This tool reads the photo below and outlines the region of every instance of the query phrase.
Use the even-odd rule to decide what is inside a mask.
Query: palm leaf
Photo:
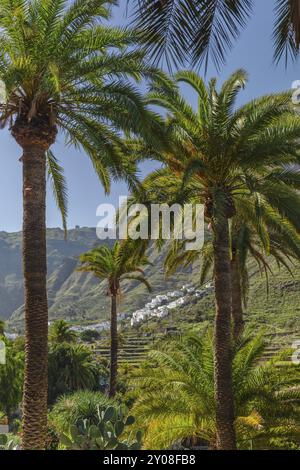
[[[65,234],[65,239],[67,236],[67,215],[68,211],[67,208],[68,202],[66,181],[64,176],[63,169],[60,165],[57,159],[52,151],[47,151],[47,159],[48,175],[51,180],[53,193],[57,206],[59,209],[61,214],[63,226]]]

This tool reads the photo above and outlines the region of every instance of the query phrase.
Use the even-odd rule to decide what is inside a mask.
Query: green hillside
[[[79,254],[100,243],[93,228],[79,228],[68,231],[68,241],[64,241],[64,235],[61,229],[56,228],[47,230],[48,252],[48,279],[50,319],[63,318],[69,321],[84,323],[105,320],[109,314],[109,306],[105,283],[100,283],[90,274],[76,272]],[[257,328],[264,327],[271,333],[286,331],[300,331],[300,307],[299,303],[300,277],[300,263],[291,267],[293,276],[285,269],[278,270],[276,263],[271,263],[273,274],[269,276],[269,292],[267,291],[265,278],[261,276],[255,265],[251,265],[249,300],[245,315],[247,323]],[[0,232],[0,306],[0,318],[9,320],[10,327],[21,328],[23,323],[23,295],[21,253],[21,234]],[[153,296],[175,290],[188,282],[192,282],[197,285],[197,266],[187,272],[180,272],[166,280],[163,267],[164,250],[159,254],[152,248],[149,255],[153,265],[146,267],[146,274],[153,288],[152,294],[148,294],[144,286],[131,283],[124,284],[123,295],[120,308],[121,312],[131,312],[144,306]],[[182,326],[191,324],[196,315],[196,325],[200,320],[211,319],[214,311],[213,296],[209,295],[192,306],[182,307],[174,315],[174,322]],[[160,321],[163,329],[170,322],[168,318]],[[159,328],[159,320],[151,320],[155,325]]]
[[[60,228],[47,229],[48,290],[49,312],[50,319],[63,318],[69,321],[82,322],[100,321],[106,319],[109,314],[109,303],[106,294],[106,284],[98,281],[90,274],[77,272],[78,258],[80,254],[103,242],[96,238],[96,232],[94,228],[80,228],[69,230],[67,241],[64,240],[64,233]],[[23,327],[23,287],[21,253],[21,233],[12,233],[0,232],[0,257],[1,261],[0,270],[0,319],[9,320],[9,326],[18,329]],[[152,295],[163,293],[180,286],[193,278],[192,270],[188,273],[181,273],[165,281],[163,266],[163,255],[151,249],[150,258],[153,264],[145,269],[153,289],[151,296],[143,286],[137,286],[133,283],[124,284],[123,295],[120,309],[125,312],[131,311],[141,307],[150,300]]]

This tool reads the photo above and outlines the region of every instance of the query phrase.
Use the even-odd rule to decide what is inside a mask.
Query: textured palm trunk
[[[25,303],[25,370],[22,409],[23,421],[22,446],[24,450],[45,448],[47,428],[48,344],[48,313],[46,283],[47,266],[46,261],[46,225],[45,221],[46,177],[46,161],[45,152],[55,140],[57,130],[55,126],[50,126],[46,119],[30,123],[25,119],[20,117],[12,129],[12,134],[23,150],[22,160],[23,166],[23,260]]]
[[[234,340],[237,341],[241,336],[243,334],[244,328],[243,310],[242,297],[241,280],[239,267],[238,260],[234,254],[231,261],[231,273],[232,295],[232,313],[234,336]]]
[[[232,350],[231,327],[231,277],[229,247],[229,231],[228,220],[225,219],[214,226],[214,272],[216,311],[215,324],[215,345],[214,364],[215,386],[216,414],[216,421],[217,439],[216,446],[218,450],[231,450],[236,448],[236,440],[234,424],[235,419],[232,377]]]
[[[46,168],[45,149],[32,145],[23,149],[23,262],[25,297],[25,335],[26,339],[25,348],[26,355],[25,364],[25,376],[23,402],[23,449],[41,449],[45,447],[47,424],[47,356],[48,318],[46,283],[46,235],[45,212],[46,182]]]
[[[114,397],[116,393],[117,383],[117,371],[118,363],[117,365],[118,345],[117,319],[117,296],[113,294],[111,298],[111,347],[110,356],[111,354],[110,361],[110,380],[109,393],[109,397]]]

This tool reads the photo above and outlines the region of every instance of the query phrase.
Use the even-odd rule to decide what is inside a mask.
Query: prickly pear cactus
[[[129,415],[126,407],[122,406],[111,406],[103,410],[98,407],[98,421],[97,425],[91,424],[88,419],[82,420],[75,425],[72,425],[68,435],[64,434],[60,435],[60,444],[70,450],[137,450],[141,448],[141,432],[137,432],[133,439],[130,432],[129,427],[134,424],[135,420],[133,416]],[[122,440],[122,435],[124,436]]]

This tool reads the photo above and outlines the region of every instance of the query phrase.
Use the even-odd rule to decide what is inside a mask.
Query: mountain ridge
[[[64,239],[64,231],[59,228],[47,228],[47,257],[49,320],[63,318],[69,321],[92,321],[106,320],[109,315],[109,300],[106,294],[106,283],[95,279],[91,273],[83,273],[77,271],[79,255],[98,245],[105,243],[113,244],[113,240],[108,239],[104,241],[97,239],[96,228],[84,227],[77,227],[68,231],[67,240]],[[21,251],[21,232],[8,233],[1,231],[0,236],[0,319],[9,320],[10,327],[23,328],[23,308],[24,296]],[[163,265],[163,253],[159,253],[150,247],[149,254],[154,267],[146,267],[146,274],[150,279],[154,294],[165,292],[187,281],[188,272],[178,274],[169,279],[165,280]],[[144,286],[126,282],[124,286],[121,301],[120,310],[125,312],[142,306],[151,298]]]
[[[68,231],[67,241],[64,240],[64,232],[59,228],[47,229],[48,298],[49,304],[49,320],[61,318],[75,323],[86,324],[108,320],[110,313],[109,299],[106,293],[106,282],[100,282],[90,273],[77,272],[78,256],[96,245],[106,243],[112,244],[113,240],[100,241],[97,237],[95,228],[85,227],[77,227]],[[298,301],[300,285],[300,262],[291,265],[293,276],[285,269],[278,270],[275,260],[269,259],[273,274],[269,276],[269,293],[266,288],[266,281],[253,261],[249,262],[250,286],[248,304],[245,310],[245,317],[251,324],[265,328],[293,329],[300,330],[300,306]],[[17,331],[23,329],[23,284],[21,250],[21,232],[8,233],[1,231],[0,238],[0,319],[8,320],[9,329]],[[152,265],[146,267],[145,274],[152,287],[152,294],[148,293],[144,286],[131,282],[124,283],[119,308],[122,313],[132,313],[141,308],[158,294],[165,294],[170,291],[179,289],[185,284],[191,283],[199,288],[199,264],[186,270],[181,270],[169,279],[165,277],[163,264],[166,251],[165,246],[159,253],[150,245],[149,254]],[[192,308],[213,318],[214,306],[213,295],[201,300]],[[187,307],[182,307],[178,312],[184,312]]]

